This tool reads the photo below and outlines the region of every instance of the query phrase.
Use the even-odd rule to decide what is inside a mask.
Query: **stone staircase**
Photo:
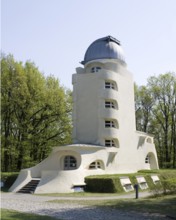
[[[35,190],[40,181],[40,179],[33,179],[29,182],[23,187],[17,192],[19,193],[34,193]]]

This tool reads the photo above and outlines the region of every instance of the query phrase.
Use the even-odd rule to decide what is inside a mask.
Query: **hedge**
[[[144,177],[148,185],[149,189],[154,195],[164,193],[171,193],[169,192],[175,193],[176,191],[176,171],[163,171],[161,170],[157,172],[157,173],[151,170],[144,170],[137,173],[131,174],[127,174],[107,175],[93,176],[89,176],[85,178],[86,187],[86,191],[92,192],[103,193],[119,193],[124,192],[124,190],[120,182],[120,177],[126,175],[124,176],[128,176],[130,180],[133,186],[138,183],[137,182],[136,176],[140,176],[139,175]],[[154,184],[154,183],[151,177],[152,174],[157,174],[160,180],[159,184]]]
[[[1,175],[1,180],[4,184],[4,188],[10,188],[17,178],[19,173],[15,172],[14,173],[2,172]]]
[[[123,187],[121,186],[120,179],[117,177],[96,177],[90,176],[85,178],[86,187],[86,191],[92,192],[103,193],[118,193],[123,192]]]

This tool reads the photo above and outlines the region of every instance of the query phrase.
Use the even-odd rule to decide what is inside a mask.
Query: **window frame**
[[[109,108],[116,109],[116,107],[115,102],[110,100],[108,101],[105,100],[105,108]]]
[[[71,155],[66,155],[64,158],[64,170],[73,170],[77,169],[77,161],[75,157]]]
[[[105,128],[116,128],[116,124],[114,120],[105,120]]]
[[[98,169],[102,169],[101,162],[99,161],[96,161],[92,162],[89,166],[90,171],[91,170]]]
[[[112,139],[105,139],[105,146],[108,147],[116,147],[115,141]]]
[[[101,69],[101,67],[97,66],[91,68],[91,73],[99,72]]]
[[[111,81],[105,81],[105,89],[111,89],[116,90],[116,87],[115,82]]]

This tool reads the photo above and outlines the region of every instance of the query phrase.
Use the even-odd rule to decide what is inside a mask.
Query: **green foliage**
[[[159,172],[159,170],[139,170],[138,173],[142,173],[145,174],[152,173],[150,174],[154,173],[155,173],[155,174]]]
[[[71,143],[71,113],[72,109],[71,92],[60,85],[59,81],[52,76],[45,77],[32,62],[26,62],[24,65],[20,62],[16,62],[12,55],[1,57],[1,83],[2,87],[1,94],[1,99],[2,135],[1,139],[2,143],[2,171],[17,171],[23,168],[32,166],[39,162],[48,156],[52,148],[52,147],[61,145]]]
[[[1,181],[5,182],[4,183],[4,188],[10,188],[13,183],[14,183],[17,178],[19,173],[17,172],[11,172],[13,173],[7,172],[2,172],[1,175]]]
[[[119,193],[124,191],[123,188],[120,183],[120,179],[117,177],[99,177],[92,177],[90,176],[85,178],[86,186],[86,191],[101,193]]]
[[[85,178],[86,186],[86,191],[90,192],[113,193],[119,193],[124,192],[124,190],[120,182],[120,177],[124,176],[128,176],[133,186],[138,183],[136,177],[140,175],[144,177],[148,185],[149,189],[155,196],[160,195],[163,193],[175,193],[176,191],[176,171],[174,170],[156,170],[156,173],[155,170],[141,170],[140,172],[131,174],[123,174],[107,175],[103,175],[89,176]],[[157,174],[160,180],[157,184],[154,184],[154,183],[151,177],[152,174]]]
[[[160,178],[162,187],[163,193],[167,194],[168,193],[176,193],[176,172],[172,171],[173,172],[162,172],[164,173],[160,174]]]
[[[56,220],[56,218],[47,216],[43,216],[42,214],[42,216],[34,214],[24,213],[12,210],[1,209],[1,219],[4,220],[22,220],[26,219],[33,220]]]
[[[156,147],[159,161],[160,168],[176,168],[176,73],[169,72],[165,74],[161,74],[157,77],[153,76],[149,78],[147,86],[139,86],[135,85],[135,98],[136,120],[136,125],[138,130],[154,134]]]

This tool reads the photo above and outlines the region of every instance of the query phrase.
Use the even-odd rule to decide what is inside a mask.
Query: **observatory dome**
[[[96,60],[99,59],[117,59],[122,61],[125,62],[124,54],[119,41],[111,36],[109,36],[102,38],[98,39],[91,44],[88,48],[85,54],[84,59],[81,63],[84,65],[90,61]]]

